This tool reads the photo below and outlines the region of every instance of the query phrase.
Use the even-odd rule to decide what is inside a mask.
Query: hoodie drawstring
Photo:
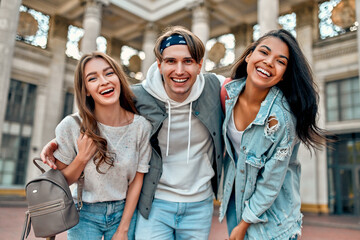
[[[170,99],[167,99],[167,103],[169,108],[168,111],[168,126],[167,139],[167,143],[166,156],[168,156],[169,148],[169,140],[170,136],[171,120],[171,104],[169,100]]]
[[[168,124],[167,139],[166,156],[168,156],[169,152],[169,141],[170,137],[171,121],[171,104],[169,100],[167,100],[168,108]],[[191,136],[191,125],[192,107],[192,102],[190,102],[189,117],[189,124],[188,139],[187,156],[187,165],[189,162],[190,154]]]
[[[189,162],[190,149],[191,133],[191,123],[192,107],[192,102],[190,102],[189,117],[189,125],[188,140],[187,158],[187,165]]]

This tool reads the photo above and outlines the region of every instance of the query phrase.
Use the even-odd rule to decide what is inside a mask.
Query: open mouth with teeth
[[[258,67],[256,70],[262,74],[268,77],[272,76],[271,75],[270,73],[262,68]]]
[[[108,95],[112,93],[113,91],[114,93],[114,88],[110,88],[105,90],[99,93],[102,95]]]
[[[172,78],[173,81],[177,83],[183,83],[187,81],[188,79],[189,78],[182,79]]]

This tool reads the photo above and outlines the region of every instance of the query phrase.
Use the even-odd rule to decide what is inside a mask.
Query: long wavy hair
[[[93,59],[100,58],[106,61],[110,66],[118,77],[120,82],[121,90],[119,98],[121,107],[130,112],[135,113],[137,112],[133,101],[134,96],[130,88],[125,74],[120,65],[113,59],[107,55],[101,52],[91,52],[93,53],[84,54],[79,61],[75,71],[74,84],[76,100],[80,116],[82,119],[80,130],[81,134],[87,134],[94,142],[97,147],[97,150],[94,156],[94,164],[96,165],[96,169],[99,173],[103,173],[100,169],[101,164],[107,164],[111,167],[114,166],[114,158],[108,150],[106,139],[100,136],[99,128],[94,114],[95,104],[94,100],[91,96],[87,96],[87,92],[85,82],[85,77],[84,72],[86,64]]]
[[[279,39],[286,44],[289,50],[289,59],[287,67],[282,80],[276,85],[283,93],[290,107],[290,110],[296,119],[296,132],[299,138],[309,150],[311,146],[315,148],[322,145],[326,145],[327,138],[324,130],[318,127],[316,123],[318,115],[318,102],[319,96],[316,90],[317,87],[314,81],[311,69],[304,55],[301,50],[297,41],[292,35],[291,33],[283,29],[279,30],[274,30],[269,32],[250,45],[236,62],[233,67],[231,77],[233,79],[239,78],[247,76],[247,63],[245,59],[263,40],[270,37],[274,37]]]

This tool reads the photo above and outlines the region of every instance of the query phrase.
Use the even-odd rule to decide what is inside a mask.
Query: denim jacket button
[[[240,170],[240,173],[244,174],[244,170]]]
[[[246,147],[244,145],[242,149],[243,149],[244,152],[246,149]]]
[[[241,190],[242,193],[244,193],[244,190]]]

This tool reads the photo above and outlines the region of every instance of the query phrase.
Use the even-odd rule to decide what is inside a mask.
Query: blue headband
[[[160,47],[160,53],[162,53],[164,49],[170,46],[175,45],[187,45],[187,43],[183,36],[177,34],[175,35],[170,36],[162,41]]]

